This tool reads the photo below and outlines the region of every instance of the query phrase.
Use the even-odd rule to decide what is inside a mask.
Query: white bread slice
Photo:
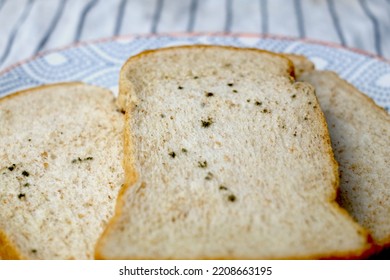
[[[282,55],[289,59],[293,63],[294,67],[294,73],[296,78],[299,79],[300,76],[304,73],[306,73],[315,70],[315,66],[314,63],[307,58],[305,56],[296,54],[288,53],[289,54],[283,53]]]
[[[363,94],[352,85],[342,79],[335,73],[327,71],[310,71],[301,75],[301,80],[310,83],[315,86],[320,105],[325,115],[328,125],[335,157],[339,164],[340,174],[340,190],[338,201],[361,225],[370,231],[375,242],[381,246],[390,245],[390,116],[385,110],[377,106],[372,99]]]
[[[311,85],[293,82],[291,62],[281,56],[257,50],[207,46],[177,47],[145,52],[128,60],[121,70],[119,105],[126,110],[125,139],[125,187],[119,196],[115,215],[96,246],[96,259],[212,259],[319,258],[360,256],[370,247],[367,234],[334,202],[338,183],[337,165],[333,157],[325,121]]]
[[[4,259],[93,259],[95,243],[113,213],[118,192],[123,180],[123,171],[121,164],[123,153],[122,145],[123,115],[116,111],[114,97],[110,91],[93,86],[77,83],[70,83],[39,87],[10,95],[0,100],[0,157],[1,161],[0,172],[0,256]]]

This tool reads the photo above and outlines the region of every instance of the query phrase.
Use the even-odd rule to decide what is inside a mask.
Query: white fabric
[[[80,41],[110,37],[118,35],[179,32],[225,32],[281,35],[306,38],[342,44],[348,47],[358,48],[386,58],[390,58],[390,0],[0,0],[0,70],[45,50],[61,47]]]

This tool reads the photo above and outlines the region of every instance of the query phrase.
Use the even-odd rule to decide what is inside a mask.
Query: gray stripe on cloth
[[[151,33],[157,33],[159,23],[164,4],[164,0],[157,0],[154,15],[152,20]]]
[[[118,11],[116,21],[114,32],[115,37],[116,36],[120,34],[122,25],[123,19],[125,12],[126,7],[128,0],[121,0],[121,1],[118,7]]]
[[[74,41],[80,41],[80,40],[82,33],[85,20],[88,14],[91,10],[98,2],[100,0],[91,0],[91,1],[87,3],[82,11],[77,28],[75,36]]]
[[[67,2],[67,0],[60,0],[57,7],[56,11],[49,26],[49,27],[44,36],[39,43],[35,51],[35,53],[37,53],[43,49],[49,39],[56,27],[61,17],[65,6]]]
[[[21,27],[27,18],[31,10],[31,8],[35,0],[29,0],[25,6],[21,15],[18,19],[11,32],[10,33],[6,46],[5,50],[0,58],[0,65],[3,64],[10,52],[14,41],[16,37],[20,27]]]

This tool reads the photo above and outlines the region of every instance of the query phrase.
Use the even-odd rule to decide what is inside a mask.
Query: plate
[[[240,47],[260,48],[276,52],[289,52],[305,55],[313,61],[318,69],[324,69],[333,70],[375,100],[377,104],[390,111],[390,62],[383,59],[358,50],[350,49],[337,45],[307,40],[300,40],[293,38],[270,36],[263,37],[254,35],[244,34],[227,35],[221,34],[167,34],[160,35],[117,37],[90,42],[82,43],[42,53],[28,60],[10,67],[0,72],[0,97],[22,89],[43,84],[67,81],[80,81],[108,88],[117,93],[118,74],[121,66],[129,57],[147,49],[152,49],[180,45],[206,44],[225,45]]]

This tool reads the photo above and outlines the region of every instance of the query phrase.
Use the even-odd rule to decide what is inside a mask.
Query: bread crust
[[[6,234],[1,230],[0,231],[0,259],[7,260],[20,260],[25,259],[14,245],[8,238]]]
[[[343,85],[348,89],[344,92],[350,96],[358,96],[364,99],[366,106],[368,106],[375,110],[389,121],[390,125],[390,116],[388,112],[382,107],[376,104],[374,100],[365,94],[356,89],[352,84],[345,80],[343,80]],[[390,234],[388,237],[380,240],[375,240],[372,238],[370,239],[371,243],[374,243],[373,248],[370,252],[373,253],[377,253],[382,250],[390,246]],[[325,73],[337,81],[342,80],[336,72],[327,70],[319,71],[312,68],[301,69],[303,74],[308,73],[315,71],[318,72]],[[295,56],[295,60],[296,59],[303,64],[308,64],[304,61],[309,59],[303,56]],[[368,257],[370,255],[365,254],[365,257]],[[348,212],[342,208],[340,208],[344,211],[348,213]],[[290,57],[290,54],[286,56]]]
[[[106,227],[97,242],[95,246],[95,254],[94,258],[98,260],[106,259],[102,253],[100,249],[104,246],[104,241],[113,229],[113,224],[114,226],[121,215],[123,206],[125,202],[123,198],[126,191],[138,180],[138,175],[134,167],[134,157],[129,157],[124,156],[122,164],[125,171],[125,181],[120,190],[117,199],[115,207],[115,211],[113,217],[109,221]],[[130,136],[125,133],[129,130],[125,129],[123,141],[124,145],[124,155],[129,155],[133,155],[132,148],[133,150],[133,145]],[[125,124],[129,122],[130,115],[129,109],[125,114]]]
[[[303,74],[304,73],[308,73],[314,71],[318,71],[320,70],[316,70],[314,65],[309,59],[302,55],[293,54],[287,53],[289,54],[282,54],[294,64],[294,62],[298,63],[304,67],[300,68]],[[365,94],[357,90],[357,92],[356,89],[352,84],[345,80],[344,79],[345,84],[351,89],[351,91],[356,91],[356,95],[357,94],[366,99],[367,102],[376,109],[383,112],[387,115],[389,115],[389,113],[382,107],[376,104],[374,100]],[[339,79],[339,77],[337,73],[333,71],[327,70],[322,70],[322,72],[324,72],[328,73],[332,75],[337,79]],[[297,73],[295,73],[295,76],[298,77]],[[294,70],[296,67],[296,65],[294,65]],[[389,238],[389,243],[390,241],[390,236]]]
[[[134,90],[132,84],[128,80],[126,76],[126,70],[129,64],[136,60],[148,55],[152,54],[156,52],[160,52],[171,51],[177,49],[213,49],[235,50],[238,51],[243,50],[247,51],[251,51],[259,53],[265,53],[279,58],[283,58],[288,64],[286,71],[289,76],[295,81],[296,75],[295,77],[294,65],[292,61],[286,55],[275,53],[265,50],[258,49],[252,48],[244,48],[229,46],[203,45],[189,45],[185,46],[178,46],[147,50],[140,53],[131,57],[125,62],[121,68],[120,72],[119,83],[119,93],[117,101],[117,105],[121,111],[126,111],[127,97],[129,96],[128,92]]]
[[[382,107],[376,104],[374,100],[365,94],[356,89],[352,84],[345,80],[343,80],[343,84],[347,89],[346,93],[350,95],[350,96],[354,96],[358,95],[363,98],[368,106],[375,110],[380,114],[381,114],[386,118],[390,120],[388,112]],[[315,71],[319,72],[315,68],[313,63],[308,59],[304,56],[291,54],[285,54],[287,58],[291,58],[294,63],[299,65],[301,71],[298,76],[301,74],[308,74],[311,72]],[[371,238],[370,242],[375,244],[370,252],[373,253],[377,253],[382,250],[390,246],[390,236],[381,240],[376,240],[376,241]],[[333,78],[337,81],[341,79],[336,72],[327,70],[320,71],[325,73]],[[366,257],[370,255],[370,253],[367,255],[366,253]],[[343,209],[343,207],[342,210],[347,211]]]
[[[357,94],[365,99],[366,102],[373,108],[381,112],[389,121],[390,123],[390,116],[388,112],[382,107],[376,104],[376,102],[371,98],[365,94],[356,89],[352,84],[345,80],[344,79],[345,85],[352,90],[347,92],[351,94],[349,95],[353,95]],[[333,77],[337,79],[341,79],[336,72],[327,70],[325,71],[321,71],[332,75]],[[355,92],[356,93],[351,93],[351,92]]]
[[[284,56],[292,62],[294,66],[295,76],[297,78],[299,78],[301,74],[309,72],[315,70],[315,65],[309,60],[304,56],[302,55],[287,53],[286,53],[281,54]]]
[[[25,94],[31,93],[32,92],[39,91],[44,89],[53,88],[61,86],[71,86],[82,85],[86,83],[75,81],[77,82],[68,82],[58,83],[46,84],[34,87],[21,90],[16,92],[10,93],[0,98],[0,102],[2,102],[11,98]]]
[[[356,225],[356,228],[367,242],[365,246],[355,251],[339,253],[319,254],[317,255],[287,256],[286,259],[319,259],[362,258],[370,254],[373,249],[371,238],[367,232],[354,222],[347,212],[336,203],[336,197],[339,184],[338,168],[338,164],[335,159],[331,145],[327,124],[323,113],[319,107],[316,111],[321,123],[322,129],[327,132],[324,137],[324,143],[327,148],[327,154],[330,158],[332,162],[334,180],[332,183],[333,190],[327,200],[339,213]],[[126,74],[127,68],[132,62],[150,54],[157,52],[171,51],[177,49],[224,48],[234,50],[246,50],[255,51],[261,53],[267,53],[275,56],[284,58],[287,63],[287,67],[286,74],[295,82],[294,66],[293,63],[286,55],[278,54],[267,51],[256,49],[247,49],[232,47],[208,46],[194,46],[186,46],[172,47],[155,50],[149,50],[129,58],[121,68],[119,83],[119,96],[117,104],[120,108],[126,112],[126,124],[128,124],[131,117],[130,110],[126,110],[127,97],[134,94],[134,87],[131,82],[127,79]],[[124,144],[125,158],[123,164],[126,176],[125,184],[118,196],[114,216],[109,222],[105,230],[98,241],[95,248],[95,259],[106,259],[102,250],[106,239],[113,229],[122,212],[122,208],[125,202],[123,198],[127,190],[131,188],[133,184],[137,181],[138,175],[135,169],[134,160],[133,146],[129,130],[125,128],[124,139]],[[232,255],[227,255],[214,258],[212,259],[235,259]],[[134,258],[134,256],[126,256],[125,259],[146,259],[144,258]],[[268,259],[274,259],[270,255]]]
[[[379,112],[388,119],[390,124],[390,117],[388,112],[382,107],[376,104],[374,100],[365,94],[356,89],[352,84],[345,80],[343,80],[345,85],[349,90],[345,92],[350,95],[358,95],[365,99],[367,106],[369,106],[375,110]],[[313,63],[309,59],[302,55],[290,54],[285,54],[287,58],[291,59],[294,64],[299,64],[300,71],[299,75],[296,72],[296,76],[299,76],[303,74],[309,73],[313,71],[317,71]],[[373,243],[372,250],[368,250],[368,254],[364,254],[367,258],[371,253],[376,253],[390,246],[390,236],[387,238],[379,241],[374,241],[371,235],[369,241]],[[339,80],[340,78],[336,72],[327,70],[320,71],[326,73],[332,76],[335,80]],[[349,215],[347,211],[342,208],[340,209],[345,212]],[[336,198],[338,195],[337,191]],[[336,190],[339,191],[339,188]]]
[[[356,89],[353,85],[348,82],[344,80],[345,84],[345,86],[351,89],[347,91],[348,94],[352,96],[353,95],[358,95],[363,98],[365,99],[366,104],[384,116],[389,122],[389,126],[390,124],[390,116],[386,110],[378,105],[377,105],[373,99]],[[390,233],[387,238],[380,240],[375,240],[377,241],[372,240],[375,244],[375,248],[374,252],[377,252],[389,246],[390,246]],[[340,78],[337,73],[336,73],[332,71],[323,71],[331,75],[336,79],[340,79]]]

